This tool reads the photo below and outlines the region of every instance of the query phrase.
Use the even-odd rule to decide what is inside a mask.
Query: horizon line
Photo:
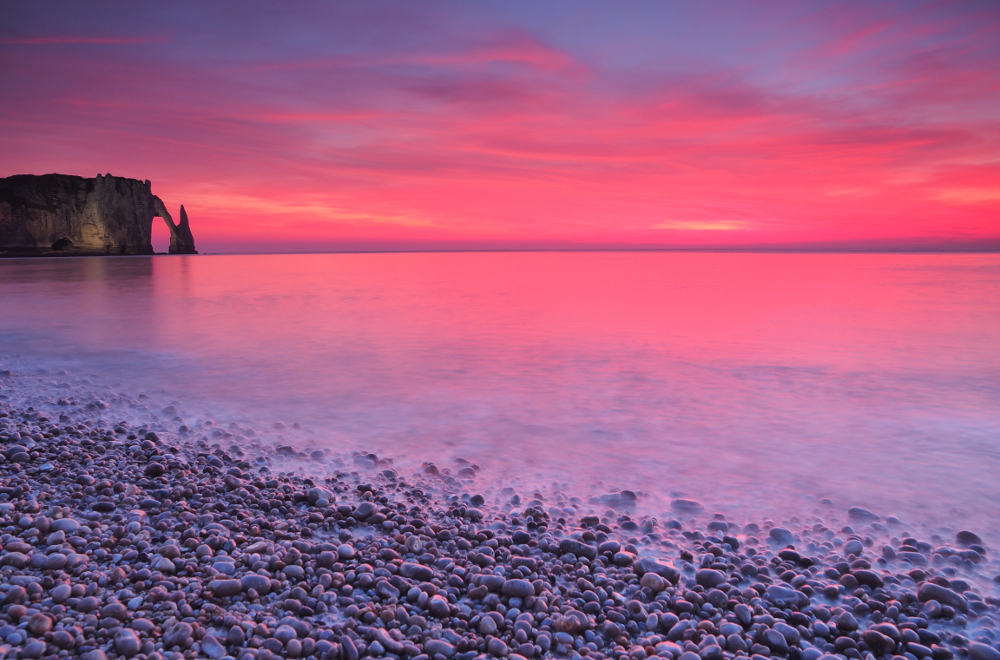
[[[174,254],[167,252],[157,252],[149,254],[13,254],[0,252],[0,260],[52,258],[57,259],[92,258],[138,258],[158,256],[181,257],[216,256],[268,256],[346,254],[438,254],[461,253],[567,253],[660,252],[756,254],[861,254],[882,255],[897,254],[901,255],[940,254],[1000,254],[1000,247],[976,249],[819,249],[797,248],[512,248],[408,249],[301,251],[235,252],[198,252],[194,254]]]
[[[152,255],[121,255],[125,256],[232,256],[277,255],[348,254],[373,254],[466,253],[605,252],[689,252],[712,253],[811,254],[1000,254],[1000,247],[984,248],[943,248],[939,249],[919,248],[884,249],[844,248],[721,248],[712,248],[484,248],[388,249],[361,249],[247,252],[243,251],[229,252],[201,252],[197,255],[172,255],[168,253],[156,253]]]

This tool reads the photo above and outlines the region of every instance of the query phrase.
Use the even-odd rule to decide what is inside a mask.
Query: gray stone
[[[450,606],[447,600],[446,600],[440,596],[434,596],[429,599],[427,603],[427,608],[435,617],[442,618],[449,616],[450,612]]]
[[[948,605],[961,612],[966,612],[968,609],[968,603],[964,597],[957,593],[951,590],[931,582],[926,582],[919,586],[917,597],[920,602],[926,602],[930,600],[935,600],[945,605]]]
[[[490,574],[483,574],[479,576],[478,583],[486,587],[490,592],[500,592],[506,580],[502,576]]]
[[[430,581],[434,576],[434,571],[429,567],[414,563],[404,562],[399,566],[399,574],[405,578],[423,582]]]
[[[771,529],[769,535],[771,539],[781,545],[789,545],[794,543],[794,535],[787,529],[779,527],[776,527]]]
[[[46,648],[46,642],[39,640],[30,640],[20,652],[20,657],[25,658],[40,658],[45,654]]]
[[[651,572],[646,572],[640,580],[640,585],[645,588],[649,589],[655,593],[658,593],[664,590],[668,584],[666,580],[656,574]]]
[[[447,658],[452,657],[455,653],[455,649],[453,645],[443,640],[436,639],[432,639],[424,642],[424,651],[431,657],[438,653]]]
[[[708,589],[713,588],[725,582],[726,580],[726,575],[714,569],[699,569],[696,574],[696,583]]]
[[[222,643],[211,634],[208,634],[201,640],[200,645],[202,653],[215,660],[219,660],[228,654]]]
[[[241,578],[242,591],[246,591],[250,589],[254,589],[261,596],[265,595],[270,592],[270,579],[264,576],[255,573],[246,575]]]
[[[965,530],[957,532],[956,536],[956,542],[964,546],[975,544],[982,544],[982,539],[976,534],[970,531]]]
[[[596,559],[598,551],[596,546],[589,545],[574,539],[563,539],[558,546],[562,554],[570,553],[578,557],[585,557],[591,561]]]
[[[853,570],[853,574],[860,584],[867,586],[873,589],[884,586],[884,581],[877,573],[871,570],[863,569]]]
[[[855,539],[851,539],[846,543],[844,547],[844,551],[849,555],[861,556],[863,552],[864,548],[863,544],[859,540]]]
[[[780,607],[788,607],[797,605],[805,595],[791,588],[778,585],[770,585],[765,591],[764,598],[768,601]]]
[[[891,638],[873,629],[868,629],[863,634],[863,641],[867,644],[875,651],[879,653],[893,652],[897,644]]]
[[[332,492],[325,488],[320,487],[316,487],[309,490],[307,494],[307,498],[310,503],[314,505],[320,500],[325,500],[329,503],[334,503],[335,498]]]
[[[232,579],[224,579],[210,581],[208,587],[217,597],[231,597],[240,594],[243,588],[240,580]]]
[[[374,514],[377,509],[375,505],[371,502],[366,501],[361,503],[354,512],[354,517],[359,520],[364,520]]]
[[[18,569],[24,568],[29,563],[29,558],[26,554],[19,552],[9,552],[0,559],[0,565],[7,566],[11,566]]]
[[[789,648],[789,646],[785,636],[778,631],[773,629],[769,629],[764,632],[764,641],[771,650],[783,655],[787,655]]]
[[[686,513],[693,514],[698,513],[704,510],[704,506],[700,502],[690,499],[678,498],[671,501],[671,508],[678,513]]]
[[[644,557],[634,562],[633,567],[634,571],[640,578],[647,573],[653,573],[661,577],[674,584],[678,582],[680,575],[679,571],[673,567],[650,557]]]
[[[837,628],[842,632],[852,632],[857,630],[859,626],[857,619],[849,612],[843,612],[837,619]]]
[[[379,628],[375,630],[376,640],[390,653],[398,655],[404,652],[404,648],[403,644],[390,637],[386,630]]]
[[[481,620],[478,627],[480,634],[485,636],[494,635],[498,629],[497,625],[493,618],[489,616],[484,616]]]
[[[506,657],[508,653],[508,646],[503,640],[495,637],[493,637],[488,641],[487,649],[490,654],[497,657]]]
[[[969,656],[974,660],[1000,660],[1000,651],[993,647],[979,642],[973,642],[968,645]]]
[[[60,518],[57,520],[53,520],[49,525],[49,532],[62,532],[64,533],[73,532],[81,528],[79,523],[71,518]]]
[[[175,646],[183,648],[185,641],[193,635],[193,629],[191,625],[185,622],[177,623],[164,633],[163,638],[164,647],[169,650]]]
[[[529,581],[521,579],[512,579],[505,582],[502,587],[501,593],[506,596],[522,598],[526,598],[535,594],[534,586]]]
[[[130,625],[131,628],[140,632],[150,632],[154,629],[155,625],[153,622],[148,619],[143,618],[139,618],[132,621]]]
[[[380,596],[387,599],[394,598],[398,598],[400,594],[399,590],[387,581],[383,580],[376,583],[375,591]]]
[[[774,625],[773,629],[783,635],[790,646],[798,644],[801,638],[801,634],[798,629],[781,621],[777,621]]]
[[[126,628],[119,631],[114,640],[115,650],[121,655],[130,658],[139,653],[142,647],[142,643],[134,631]]]
[[[859,507],[853,507],[848,510],[849,516],[857,520],[867,521],[878,520],[879,516],[866,509]]]

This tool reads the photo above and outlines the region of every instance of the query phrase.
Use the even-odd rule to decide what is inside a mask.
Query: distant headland
[[[0,256],[117,255],[154,255],[151,239],[153,219],[158,216],[164,219],[170,232],[169,254],[197,254],[185,209],[181,205],[179,223],[175,224],[160,198],[151,193],[151,182],[99,174],[94,178],[57,174],[40,175],[17,175],[0,179]]]

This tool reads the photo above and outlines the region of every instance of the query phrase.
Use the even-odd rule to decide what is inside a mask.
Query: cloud
[[[154,44],[166,43],[167,39],[163,37],[90,37],[64,35],[62,36],[46,36],[4,39],[0,43],[7,45],[121,45]]]
[[[659,229],[689,231],[726,231],[743,230],[748,228],[748,223],[740,221],[712,220],[692,220],[684,221],[678,220],[661,223],[654,226],[655,229]]]
[[[985,202],[1000,202],[1000,187],[994,187],[990,188],[977,188],[943,189],[935,193],[934,197],[941,200],[949,203],[964,204],[979,204]]]

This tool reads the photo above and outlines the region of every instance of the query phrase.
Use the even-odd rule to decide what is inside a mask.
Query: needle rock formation
[[[152,254],[151,235],[153,218],[159,216],[166,222],[171,236],[169,252],[173,254],[197,254],[184,206],[180,207],[180,222],[176,225],[160,199],[151,193],[151,182],[107,175],[89,179],[73,175],[48,174],[44,175],[17,175],[0,179],[0,256]]]

